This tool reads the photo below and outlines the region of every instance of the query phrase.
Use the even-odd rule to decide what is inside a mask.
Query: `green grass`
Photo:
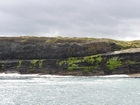
[[[94,69],[98,69],[99,65],[102,60],[102,59],[101,55],[97,55],[96,60],[96,64],[94,68]]]
[[[6,41],[12,42],[27,43],[38,43],[36,44],[41,43],[39,44],[46,43],[66,43],[64,42],[71,43],[78,43],[93,42],[104,42],[111,43],[115,43],[122,49],[136,48],[140,48],[140,40],[128,41],[115,40],[106,38],[90,38],[86,37],[82,38],[72,37],[74,38],[66,37],[60,37],[62,36],[54,37],[35,37],[23,36],[21,37],[1,37],[0,40],[1,42]]]
[[[15,68],[19,69],[20,68],[22,64],[22,60],[21,59],[18,63],[17,67]]]
[[[106,63],[107,66],[109,70],[113,70],[117,68],[122,65],[122,63],[118,57],[112,57],[114,58],[110,58]]]
[[[87,63],[92,63],[92,65],[95,61],[93,57],[94,56],[86,56],[85,58],[84,56],[84,61],[89,62]]]
[[[4,69],[5,63],[5,61],[2,61],[1,65],[2,67],[2,69]]]
[[[62,66],[62,65],[67,63],[66,59],[65,61],[61,61],[57,64],[60,66]]]
[[[43,66],[43,60],[40,60],[39,63],[39,68],[42,68]]]
[[[98,54],[98,55],[87,56],[83,57],[71,57],[66,60],[60,60],[62,61],[57,60],[56,64],[60,67],[64,64],[66,64],[68,67],[68,71],[77,70],[82,70],[88,72],[86,71],[94,70],[98,69],[99,66],[101,61],[102,61],[102,59],[101,55]],[[90,65],[88,66],[83,66],[84,63],[88,63]]]
[[[91,67],[85,66],[83,67],[81,68],[83,68],[83,72],[89,72],[91,69]]]
[[[30,63],[30,69],[33,70],[36,68],[36,62],[37,64],[38,60],[32,60]]]

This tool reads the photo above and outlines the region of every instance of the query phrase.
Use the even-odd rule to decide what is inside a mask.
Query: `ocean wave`
[[[125,77],[131,77],[129,75],[121,74],[117,75],[111,75],[99,76],[97,77],[109,78],[119,78],[122,77],[120,78]]]

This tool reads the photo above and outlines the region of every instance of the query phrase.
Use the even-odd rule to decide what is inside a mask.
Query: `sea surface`
[[[87,76],[89,77],[83,76],[63,76],[41,75],[30,75],[10,74],[0,74],[0,105],[140,105],[140,78],[130,78],[126,75],[122,75],[102,76]]]

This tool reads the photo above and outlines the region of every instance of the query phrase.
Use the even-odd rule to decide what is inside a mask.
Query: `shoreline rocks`
[[[67,75],[77,75],[77,76],[81,75],[88,76],[100,75],[121,74],[129,74],[140,73],[140,48],[136,48],[124,50],[119,50],[121,49],[117,44],[110,42],[99,41],[78,42],[74,41],[76,42],[67,43],[69,42],[59,43],[49,43],[44,40],[44,42],[40,42],[40,39],[26,41],[21,38],[17,39],[8,38],[2,39],[0,37],[0,72],[17,72],[23,74],[33,74],[38,73],[42,74]]]

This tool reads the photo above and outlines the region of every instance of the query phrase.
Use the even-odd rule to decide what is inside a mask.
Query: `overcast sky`
[[[140,0],[0,0],[0,36],[43,36],[50,37],[54,36],[73,37],[81,37],[108,38],[124,40],[140,40]]]

